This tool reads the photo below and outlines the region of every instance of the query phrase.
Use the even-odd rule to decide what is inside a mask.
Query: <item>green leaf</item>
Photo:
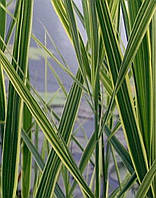
[[[153,107],[152,105],[153,109],[153,129],[151,147],[151,155],[152,161],[153,163],[156,158],[156,107],[155,109],[156,105],[156,58],[155,54],[156,48],[156,14],[154,14],[152,21],[151,34],[151,38],[152,54],[152,73],[153,79],[152,77],[153,81]],[[156,186],[155,188],[156,181],[156,177],[154,177],[153,186],[155,194],[156,196]]]
[[[22,148],[22,169],[21,173],[22,183],[21,185],[22,197],[28,198],[30,195],[31,181],[31,176],[32,162],[31,153],[27,147],[25,143],[23,143]],[[31,139],[32,133],[31,129],[32,121],[32,116],[25,104],[23,110],[23,129],[27,132],[30,139]]]
[[[0,91],[1,89],[0,94],[0,120],[1,122],[5,122],[6,112],[6,95],[5,90],[4,77],[2,67],[0,64]],[[3,39],[4,40],[6,24],[6,14],[4,10],[0,7],[0,25],[1,23],[0,32],[0,49],[2,50],[4,47],[3,43],[1,39]],[[4,128],[4,125],[2,124],[0,124],[0,135],[3,141]],[[6,4],[6,0],[0,0],[0,2],[5,8]]]
[[[6,126],[4,136],[3,152],[2,171],[2,197],[7,197],[14,198],[16,193],[18,180],[18,171],[20,152],[20,135],[22,124],[23,106],[23,102],[17,94],[10,82],[9,86],[8,107],[7,111]],[[30,0],[26,1],[21,0],[20,4],[20,8],[18,14],[18,19],[15,36],[12,65],[16,70],[17,66],[16,61],[18,63],[25,76],[27,76],[28,58],[28,50],[30,41],[31,33],[32,17],[33,1]],[[23,82],[23,76],[19,74]]]

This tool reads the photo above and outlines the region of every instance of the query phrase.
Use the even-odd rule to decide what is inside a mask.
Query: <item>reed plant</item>
[[[0,0],[0,127],[2,147],[1,174],[1,181],[0,190],[2,198],[13,198],[18,197],[18,187],[21,186],[21,197],[50,198],[50,197],[69,198],[75,197],[75,189],[79,187],[82,197],[100,198],[127,197],[129,192],[134,185],[138,187],[134,196],[138,198],[149,197],[156,197],[156,98],[156,12],[156,0],[139,0],[135,1],[117,0],[81,0],[82,8],[79,8],[74,0],[51,0],[52,5],[60,20],[70,40],[76,55],[78,68],[76,75],[71,72],[66,62],[55,45],[56,50],[61,58],[61,62],[32,32],[33,8],[34,0],[16,0],[14,14],[10,13],[8,8],[9,4],[7,0]],[[59,76],[48,63],[66,99],[61,116],[57,114],[32,86],[29,80],[28,55],[32,38],[41,49],[72,79],[73,83],[68,94]],[[90,137],[86,142],[84,149],[73,133],[81,101],[84,95],[94,116],[94,128]],[[82,155],[78,166],[71,153],[70,146],[73,141],[81,148]],[[111,183],[109,179],[111,158],[113,162],[118,185],[111,190]],[[85,180],[84,173],[88,164],[92,164],[91,180]],[[38,148],[38,138],[41,131],[45,137],[41,154]],[[118,158],[126,170],[122,179]],[[9,80],[9,85],[6,92],[4,71]],[[11,35],[13,39],[13,51],[9,51],[9,46]],[[81,33],[78,21],[82,24],[84,34]],[[7,24],[7,15],[11,18],[9,26]],[[125,32],[126,41],[123,41],[122,32]],[[61,177],[63,181],[63,189],[59,182]],[[32,158],[36,163],[33,169]],[[118,132],[125,138],[119,138]],[[35,144],[32,137],[35,132]],[[11,61],[6,54],[8,50]],[[32,174],[35,178],[32,185]],[[71,174],[74,180],[69,179]],[[121,29],[121,18],[123,22]]]

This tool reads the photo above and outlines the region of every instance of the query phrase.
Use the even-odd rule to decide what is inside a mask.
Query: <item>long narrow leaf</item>
[[[156,158],[156,107],[155,109],[156,105],[156,58],[155,54],[156,48],[156,14],[154,14],[152,21],[152,34],[151,38],[152,52],[152,67],[153,83],[153,125],[152,140],[151,145],[152,143],[151,152],[151,156],[152,160],[151,160],[153,163]],[[153,186],[154,190],[156,196],[156,177],[154,177],[154,178]]]
[[[31,175],[32,161],[31,154],[25,143],[23,143],[22,152],[22,175],[21,173],[22,181],[22,186],[21,184],[22,192],[22,197],[28,198],[30,195],[29,196],[31,184]],[[29,132],[29,134],[30,139],[32,135],[32,131],[30,130],[29,130],[31,126],[32,122],[32,116],[25,104],[24,106],[23,113],[23,126],[24,130]]]
[[[8,105],[7,114],[6,126],[4,136],[3,152],[2,175],[2,196],[5,197],[11,197],[9,198],[15,197],[16,192],[17,188],[18,176],[18,171],[20,152],[20,135],[22,124],[23,105],[23,101],[17,94],[14,88],[10,82],[9,87]],[[20,67],[23,72],[25,76],[27,76],[28,58],[28,50],[30,41],[32,21],[32,17],[33,1],[30,0],[26,1],[20,1],[20,9],[18,15],[18,20],[16,30],[14,45],[13,56],[15,60],[19,63]],[[17,66],[14,60],[11,62],[16,70]],[[22,81],[23,79],[22,75],[21,77]]]
[[[0,91],[1,89],[0,94],[0,120],[1,122],[5,122],[6,110],[6,98],[5,93],[4,78],[3,71],[1,65],[0,66]],[[1,23],[0,32],[0,37],[4,40],[6,24],[6,14],[4,10],[0,7],[0,25]],[[2,140],[3,138],[4,128],[4,124],[1,124],[0,127],[1,131],[0,133]],[[0,4],[1,2],[4,7],[6,6],[6,0],[0,0]],[[4,47],[2,42],[0,38],[0,49],[2,50]]]

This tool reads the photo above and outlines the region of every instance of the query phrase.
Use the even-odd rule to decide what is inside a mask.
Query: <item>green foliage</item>
[[[45,27],[45,45],[32,33],[33,5],[33,0],[17,0],[13,15],[8,9],[8,1],[0,0],[0,111],[0,128],[2,143],[1,180],[0,191],[2,198],[18,198],[19,186],[21,186],[21,198],[34,197],[38,198],[63,197],[72,198],[76,196],[76,190],[80,191],[82,197],[111,197],[128,197],[134,187],[137,186],[137,192],[136,197],[147,197],[151,198],[156,196],[156,123],[156,63],[155,59],[156,47],[156,18],[155,14],[156,6],[156,0],[133,0],[129,1],[123,0],[81,0],[82,8],[79,8],[75,0],[51,0],[52,5],[61,22],[74,49],[78,65],[77,74],[73,74]],[[60,88],[56,93],[38,93],[32,86],[29,80],[28,60],[32,58],[36,59],[36,55],[43,56],[46,66],[53,74]],[[88,140],[82,121],[79,125],[79,113],[85,99],[93,116],[94,128]],[[50,58],[66,73],[73,82],[69,92],[67,92],[62,80],[50,63]],[[78,165],[72,154],[71,150],[73,143],[80,150],[81,156]],[[46,47],[47,36],[58,54],[56,55]],[[119,186],[111,188],[111,178],[114,174]],[[76,134],[80,130],[84,132],[84,145]],[[9,90],[5,89],[5,78],[3,70],[9,79]],[[29,46],[32,38],[39,47],[35,50]],[[6,18],[9,14],[11,18],[8,30],[6,33]],[[13,51],[8,53],[11,35],[13,39]],[[122,33],[124,29],[127,41],[123,48]],[[61,114],[53,107],[61,104],[63,109]],[[84,29],[85,37],[81,34],[78,19]],[[123,21],[123,29],[121,27],[121,17]],[[32,49],[33,55],[28,55]],[[33,158],[35,165],[31,162]],[[74,180],[70,179],[71,174]],[[43,139],[39,138],[42,134]]]

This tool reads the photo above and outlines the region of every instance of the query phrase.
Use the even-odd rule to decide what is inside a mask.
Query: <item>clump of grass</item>
[[[74,197],[74,191],[77,183],[84,197],[116,197],[127,196],[130,188],[136,183],[138,187],[136,197],[155,197],[156,192],[155,177],[155,119],[156,115],[155,96],[155,74],[155,18],[156,2],[151,0],[141,1],[120,1],[82,0],[82,10],[77,7],[76,2],[67,0],[50,0],[74,48],[78,64],[78,69],[76,75],[72,74],[63,57],[56,46],[54,46],[63,62],[59,61],[55,55],[31,33],[33,13],[33,0],[17,0],[14,12],[8,32],[5,32],[6,26],[6,16],[8,12],[6,0],[0,0],[0,20],[1,24],[0,35],[0,121],[3,144],[2,152],[1,193],[4,198],[16,198],[17,186],[21,181],[21,197],[30,197],[30,192],[35,198],[50,197]],[[31,36],[37,44],[46,53],[45,68],[50,67],[66,99],[61,116],[56,113],[32,87],[29,81],[28,56]],[[94,128],[89,140],[86,139],[85,148],[78,142],[73,132],[81,101],[83,94],[94,116]],[[61,80],[49,63],[47,57],[53,59],[74,81],[68,94]],[[78,166],[72,156],[69,145],[73,140],[81,150],[81,158]],[[110,165],[113,162],[117,179],[119,185],[111,192],[109,179]],[[37,126],[35,139],[36,143],[41,130],[44,136],[42,155],[33,142],[32,137],[34,126]],[[8,60],[5,52],[14,28],[15,32],[13,43],[12,61]],[[123,19],[127,42],[126,50],[123,50],[120,26],[121,15]],[[86,181],[82,174],[90,163],[92,168],[90,179]],[[32,157],[35,161],[35,177],[33,189],[31,189]],[[3,70],[9,78],[9,92],[5,92]],[[87,38],[83,38],[77,25],[78,18],[82,24]],[[126,169],[125,177],[121,179],[121,174],[118,157]],[[126,142],[126,146],[117,134],[120,127]],[[59,185],[60,172],[62,175],[62,180],[65,191]],[[22,167],[19,175],[20,154],[22,158]],[[74,183],[70,179],[70,174],[74,177]],[[45,89],[47,93],[47,83]]]

